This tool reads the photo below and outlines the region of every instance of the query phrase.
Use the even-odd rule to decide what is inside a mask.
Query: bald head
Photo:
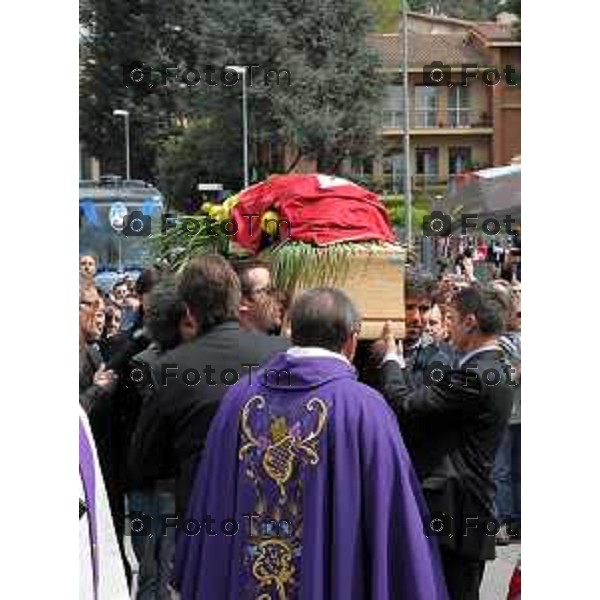
[[[292,343],[299,346],[324,348],[336,352],[340,352],[353,334],[358,332],[360,325],[360,314],[348,296],[341,290],[334,288],[315,288],[306,291],[295,301],[290,312],[291,330]]]

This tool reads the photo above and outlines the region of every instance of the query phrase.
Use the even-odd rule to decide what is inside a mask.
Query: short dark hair
[[[149,294],[147,310],[144,314],[144,324],[147,328],[152,340],[158,344],[162,351],[166,351],[178,345],[181,341],[179,326],[185,314],[185,305],[178,294],[175,276],[166,276],[160,280]]]
[[[509,264],[506,264],[502,266],[500,274],[500,279],[507,281],[508,283],[512,283],[512,282],[514,278],[514,271],[513,266]]]
[[[417,298],[422,297],[431,298],[436,287],[436,281],[428,274],[412,270],[408,270],[405,277],[405,297]]]
[[[134,290],[140,297],[145,294],[149,293],[158,282],[160,278],[160,273],[157,268],[152,267],[143,270],[138,277],[135,283]]]
[[[336,352],[340,351],[345,341],[354,333],[358,331],[361,318],[357,309],[347,294],[338,288],[314,288],[303,292],[293,304],[290,313],[292,343],[299,346],[314,346],[327,349]]]
[[[510,308],[510,304],[507,295],[500,291],[488,286],[484,287],[476,286],[463,288],[454,293],[452,303],[462,317],[472,313],[477,321],[478,327],[481,333],[487,335],[501,334],[504,331],[506,319]]]
[[[251,270],[258,268],[262,268],[270,271],[270,263],[263,259],[249,258],[242,259],[239,259],[232,263],[234,269],[240,280],[241,290],[242,295],[247,296],[252,293],[251,285],[248,274]]]
[[[191,260],[184,268],[180,276],[179,287],[180,297],[198,321],[201,331],[205,332],[212,327],[226,321],[239,319],[239,306],[241,297],[240,282],[234,270],[224,257],[216,255],[202,255]]]

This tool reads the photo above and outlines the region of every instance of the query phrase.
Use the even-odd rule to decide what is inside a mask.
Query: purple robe
[[[96,552],[97,542],[96,507],[95,505],[96,491],[96,487],[94,457],[93,451],[84,426],[81,415],[79,421],[79,470],[85,497],[86,508],[88,516],[90,543],[90,550],[91,554],[90,559],[92,567],[94,591],[94,595],[97,596],[98,569],[98,560]]]
[[[448,600],[435,538],[425,537],[421,518],[425,509],[420,490],[394,416],[379,392],[358,382],[354,368],[335,357],[299,357],[286,353],[276,355],[264,370],[256,371],[233,387],[224,398],[212,424],[188,508],[187,519],[179,523],[174,582],[184,600]]]

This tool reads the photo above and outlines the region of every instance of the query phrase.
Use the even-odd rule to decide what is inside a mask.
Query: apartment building
[[[414,189],[443,187],[457,174],[477,168],[507,164],[520,153],[520,42],[515,39],[511,15],[500,15],[496,22],[473,22],[449,18],[410,13],[408,17],[408,45],[410,164]],[[370,42],[380,55],[383,75],[386,79],[386,93],[381,111],[380,142],[376,155],[367,161],[346,161],[343,169],[346,174],[369,181],[374,187],[393,192],[401,191],[404,186],[404,158],[403,143],[405,122],[401,64],[403,41],[401,33],[383,33],[370,35]],[[452,85],[433,85],[423,70],[435,62],[444,63],[444,74],[450,73]],[[495,85],[487,85],[482,78],[491,67],[497,69],[502,76]],[[466,85],[462,85],[463,64],[478,65],[478,69],[468,69],[478,77],[468,77]],[[505,73],[506,65],[513,69],[508,85]],[[496,73],[487,73],[488,82],[497,81]]]

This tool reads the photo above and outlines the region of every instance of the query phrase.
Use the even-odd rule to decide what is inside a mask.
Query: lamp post
[[[130,159],[130,139],[129,116],[129,111],[121,109],[116,109],[112,111],[114,116],[120,116],[124,117],[125,135],[125,142],[126,164],[126,180],[131,180]]]
[[[242,66],[232,65],[225,68],[242,75],[242,101],[243,123],[243,155],[244,177],[244,186],[245,188],[249,187],[248,147],[248,117],[247,102],[246,79],[247,66]]]
[[[406,228],[406,238],[408,251],[410,252],[412,247],[412,197],[410,155],[410,138],[409,134],[410,122],[410,97],[408,67],[408,27],[407,16],[408,8],[406,0],[401,0],[402,6],[402,39],[403,43],[402,54],[403,95],[404,113],[404,140],[405,186]]]

